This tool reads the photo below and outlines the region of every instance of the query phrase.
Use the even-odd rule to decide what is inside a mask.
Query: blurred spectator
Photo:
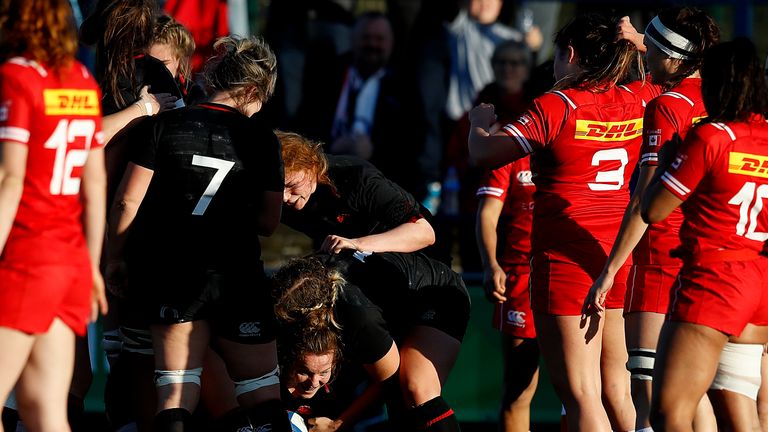
[[[445,242],[443,248],[450,248],[454,237],[451,232],[455,225],[458,230],[456,238],[459,244],[459,252],[463,271],[478,272],[482,270],[475,240],[474,221],[477,210],[477,202],[475,195],[484,171],[480,168],[470,166],[468,162],[469,156],[467,145],[467,137],[469,133],[469,121],[466,113],[460,120],[450,138],[446,151],[444,162],[446,166],[455,169],[460,182],[458,197],[458,215],[446,215],[446,207],[441,214],[441,231],[437,236],[439,242]],[[500,44],[493,53],[491,60],[495,80],[482,89],[474,103],[490,103],[495,106],[498,117],[498,124],[502,125],[511,122],[524,112],[528,104],[535,95],[526,91],[531,65],[530,52],[525,42],[510,40]]]
[[[471,108],[479,91],[493,80],[493,72],[490,60],[496,46],[505,40],[525,41],[532,50],[539,50],[542,40],[538,27],[533,26],[527,35],[498,21],[503,4],[503,0],[463,0],[457,15],[450,22],[446,22],[431,35],[426,35],[419,54],[418,77],[420,96],[423,103],[423,117],[426,123],[426,134],[423,152],[420,157],[421,166],[425,168],[425,181],[439,185],[445,165],[441,165],[446,144],[458,119]]]
[[[423,135],[420,124],[416,119],[418,111],[413,96],[415,91],[408,88],[397,72],[387,68],[394,42],[391,26],[386,16],[378,12],[366,12],[357,19],[352,34],[352,52],[337,59],[337,63],[324,67],[311,75],[304,88],[304,99],[300,108],[297,128],[313,139],[325,142],[329,153],[354,155],[370,161],[389,178],[414,195],[422,195],[420,169],[417,163]],[[403,127],[408,127],[408,133],[403,133]]]

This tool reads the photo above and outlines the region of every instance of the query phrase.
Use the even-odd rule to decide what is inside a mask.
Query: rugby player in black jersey
[[[246,409],[254,430],[270,424],[273,431],[289,431],[286,415],[280,404],[273,306],[266,284],[258,235],[270,235],[279,223],[282,202],[283,176],[279,141],[256,114],[275,89],[276,65],[274,54],[262,39],[227,37],[215,42],[216,55],[206,66],[205,79],[211,96],[208,102],[160,114],[138,125],[131,133],[130,160],[110,214],[107,273],[114,290],[125,292],[132,317],[142,319],[136,326],[150,325],[155,356],[155,380],[158,402],[154,431],[189,431],[189,419],[199,399],[203,359],[210,344],[222,358],[234,383],[239,404]]]

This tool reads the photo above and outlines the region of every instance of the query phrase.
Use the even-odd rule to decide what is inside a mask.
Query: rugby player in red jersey
[[[629,200],[628,185],[631,168],[637,161],[642,134],[643,102],[639,96],[615,84],[626,77],[633,63],[641,60],[632,42],[616,39],[615,25],[607,17],[587,15],[576,18],[557,33],[555,44],[555,90],[536,99],[527,113],[492,136],[488,131],[495,118],[493,106],[483,104],[471,110],[470,155],[482,165],[499,166],[531,154],[531,165],[535,184],[531,260],[531,300],[542,354],[552,375],[552,381],[567,411],[570,430],[608,431],[613,430],[626,431],[634,429],[634,410],[630,397],[622,314],[626,269],[619,275],[607,301],[605,314],[582,315],[582,305],[591,285],[599,275],[620,224],[622,214]]]
[[[0,48],[3,54],[0,72],[0,344],[0,399],[5,400],[15,384],[18,408],[29,430],[70,430],[67,418],[67,397],[73,372],[75,335],[85,335],[87,322],[107,310],[103,280],[98,269],[103,237],[106,187],[99,88],[86,68],[74,59],[78,42],[69,3],[64,0],[11,0],[3,3]]]
[[[648,419],[653,368],[658,336],[669,302],[669,293],[680,267],[680,261],[670,256],[670,251],[679,246],[678,230],[682,222],[682,213],[678,210],[661,224],[645,225],[640,216],[640,198],[655,172],[658,164],[658,152],[667,144],[675,145],[684,139],[693,124],[706,115],[701,95],[701,82],[699,74],[704,51],[719,41],[719,31],[713,19],[700,10],[688,7],[675,7],[663,11],[648,24],[644,37],[636,32],[630,32],[626,37],[636,43],[640,51],[646,51],[645,57],[653,83],[661,86],[666,91],[648,103],[645,111],[643,137],[638,180],[615,242],[601,275],[595,282],[585,302],[585,307],[600,308],[613,283],[615,275],[623,268],[631,252],[633,263],[628,280],[624,307],[633,399],[637,414],[636,430],[645,431],[651,427]],[[704,421],[706,413],[711,411],[708,403],[703,403],[700,420]],[[627,20],[622,25],[632,27]]]
[[[768,234],[768,213],[763,211],[763,201],[768,195],[768,127],[764,115],[768,110],[768,92],[762,68],[753,44],[744,38],[712,47],[706,55],[701,69],[703,101],[709,116],[689,133],[676,155],[648,187],[642,201],[642,217],[647,222],[656,224],[682,205],[684,221],[680,230],[682,267],[672,294],[668,317],[661,330],[653,384],[651,422],[655,430],[690,431],[697,403],[713,381],[724,383],[725,388],[745,394],[756,394],[760,383],[759,364],[761,349],[758,345],[768,341],[765,327],[768,323],[768,259],[763,255]],[[727,421],[734,430],[758,430],[759,426],[756,407],[753,401],[738,413],[716,411],[719,419]],[[737,364],[729,368],[722,358],[729,336],[734,343],[755,344],[757,362],[742,361],[755,356],[745,352],[736,353]]]

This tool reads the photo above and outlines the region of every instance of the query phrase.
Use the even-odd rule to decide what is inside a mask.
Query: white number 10
[[[194,215],[203,215],[205,212],[213,197],[217,192],[221,184],[225,177],[235,164],[235,162],[206,156],[194,155],[192,161],[192,165],[216,169],[216,172],[199,200],[192,213]]]
[[[746,182],[739,192],[727,203],[740,206],[740,218],[736,228],[737,235],[743,236],[749,239],[763,242],[768,240],[768,233],[755,231],[756,229],[758,216],[763,208],[763,199],[768,198],[768,185],[764,184],[758,186],[753,182]]]

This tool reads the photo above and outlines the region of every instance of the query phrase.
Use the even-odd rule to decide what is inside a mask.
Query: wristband
[[[152,116],[153,114],[153,108],[151,103],[149,102],[145,102],[144,105],[147,115]]]

